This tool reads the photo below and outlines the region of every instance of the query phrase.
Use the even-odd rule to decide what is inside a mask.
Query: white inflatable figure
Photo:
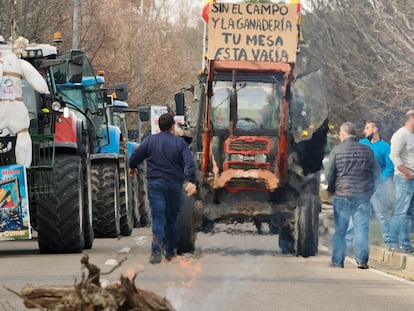
[[[13,44],[13,53],[6,53],[0,60],[0,129],[8,129],[13,135],[17,135],[15,151],[16,159],[17,163],[23,165],[27,168],[30,167],[32,159],[32,141],[28,130],[30,123],[30,119],[28,111],[23,101],[22,94],[22,85],[21,80],[24,79],[38,92],[42,94],[49,94],[49,92],[47,84],[39,72],[27,61],[20,59],[20,56],[28,44],[28,40],[20,36]]]

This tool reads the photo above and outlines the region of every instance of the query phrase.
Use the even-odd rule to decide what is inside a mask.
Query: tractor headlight
[[[243,161],[244,159],[243,155],[239,154],[231,154],[230,159],[232,161]]]
[[[267,158],[265,154],[257,154],[254,156],[255,162],[261,163],[265,163],[267,160]]]
[[[59,102],[55,101],[54,101],[51,106],[52,110],[56,111],[60,111],[61,107],[61,104]]]

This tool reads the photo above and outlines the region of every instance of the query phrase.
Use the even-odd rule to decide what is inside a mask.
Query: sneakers
[[[395,245],[388,245],[387,247],[387,251],[390,252],[397,252],[399,251],[399,247]]]
[[[157,264],[161,263],[162,259],[162,254],[159,252],[153,252],[150,257],[149,260],[150,263],[153,264]]]
[[[358,269],[369,269],[369,267],[366,262],[359,262],[357,263]]]
[[[414,248],[405,249],[396,245],[389,245],[387,248],[388,252],[395,252],[400,253],[413,254],[414,252]]]
[[[332,263],[331,263],[328,265],[332,268],[344,268],[344,265],[336,265]]]

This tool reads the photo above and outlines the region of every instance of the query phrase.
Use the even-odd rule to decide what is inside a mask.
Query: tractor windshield
[[[267,129],[277,129],[279,124],[279,111],[281,103],[280,89],[277,83],[251,82],[238,82],[236,87],[237,97],[237,112],[238,120],[236,128],[242,130]],[[212,119],[213,127],[217,129],[228,127],[230,118],[230,102],[232,90],[232,81],[216,81],[213,88],[212,107]]]
[[[69,108],[74,107],[73,111],[77,114],[79,118],[86,119],[92,123],[96,136],[97,141],[93,143],[96,146],[103,146],[108,144],[107,120],[106,115],[103,111],[104,107],[104,101],[101,95],[100,85],[94,73],[93,68],[85,54],[83,54],[82,69],[82,79],[81,83],[69,82],[69,66],[65,63],[53,67],[53,71],[54,83],[56,87],[57,94],[66,104]],[[58,56],[58,58],[65,59],[70,59],[70,54],[66,53]]]
[[[318,69],[302,75],[296,78],[292,85],[293,95],[290,107],[290,120],[291,132],[296,142],[300,142],[312,138],[313,133],[319,128],[328,117],[328,107],[326,90],[321,70]]]

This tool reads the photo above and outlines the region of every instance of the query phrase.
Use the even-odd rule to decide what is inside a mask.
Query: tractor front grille
[[[244,154],[248,154],[252,155],[260,153],[269,153],[271,146],[271,141],[270,137],[260,136],[241,136],[237,137],[231,137],[226,140],[225,145],[225,152],[229,154],[236,153]]]

